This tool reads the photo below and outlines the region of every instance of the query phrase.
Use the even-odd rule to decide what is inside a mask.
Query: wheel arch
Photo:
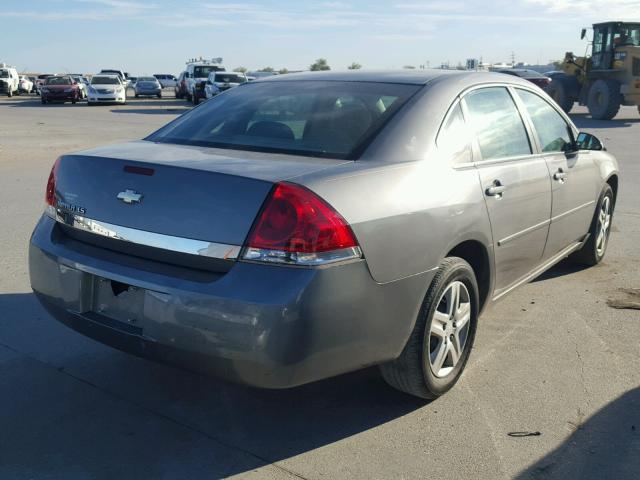
[[[613,173],[606,179],[606,183],[610,186],[613,191],[613,206],[615,207],[618,192],[619,182],[618,174],[617,173]]]
[[[449,257],[453,256],[462,258],[469,263],[474,272],[478,286],[479,296],[479,312],[481,312],[487,304],[492,288],[493,278],[491,265],[492,265],[491,257],[488,248],[480,241],[473,239],[469,239],[459,243],[449,250],[446,256]]]

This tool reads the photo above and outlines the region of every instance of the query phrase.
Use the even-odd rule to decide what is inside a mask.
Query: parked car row
[[[41,102],[45,104],[55,102],[70,102],[74,104],[82,100],[86,99],[89,106],[105,103],[126,104],[127,95],[126,91],[128,87],[133,88],[136,98],[143,96],[150,96],[161,98],[163,86],[158,78],[160,76],[166,83],[176,79],[171,75],[159,75],[139,77],[129,77],[128,73],[117,69],[104,69],[92,76],[91,81],[80,74],[53,75],[47,74],[39,76],[35,81],[37,91],[41,93]]]

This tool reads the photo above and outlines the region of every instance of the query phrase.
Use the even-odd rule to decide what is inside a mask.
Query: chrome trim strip
[[[503,239],[498,241],[498,246],[501,246],[524,235],[529,233],[540,228],[550,224],[551,220],[549,219],[544,221],[520,231],[508,236]]]
[[[72,213],[59,211],[48,205],[45,213],[58,222],[73,228],[101,236],[135,244],[188,254],[227,260],[235,260],[239,255],[242,246],[198,240],[155,233],[112,224],[95,220]]]
[[[551,218],[551,222],[557,221],[558,220],[565,216],[569,215],[589,206],[595,203],[595,199],[585,203],[567,211],[555,216]]]

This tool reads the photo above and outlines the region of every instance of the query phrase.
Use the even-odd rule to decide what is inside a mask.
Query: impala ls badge
[[[141,203],[140,202],[143,196],[142,194],[138,193],[133,190],[128,189],[124,191],[117,194],[117,198],[127,204]]]

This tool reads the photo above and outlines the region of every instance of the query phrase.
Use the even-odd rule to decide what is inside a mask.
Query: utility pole
[[[511,55],[511,61],[512,67],[515,67],[515,54],[512,50]]]

